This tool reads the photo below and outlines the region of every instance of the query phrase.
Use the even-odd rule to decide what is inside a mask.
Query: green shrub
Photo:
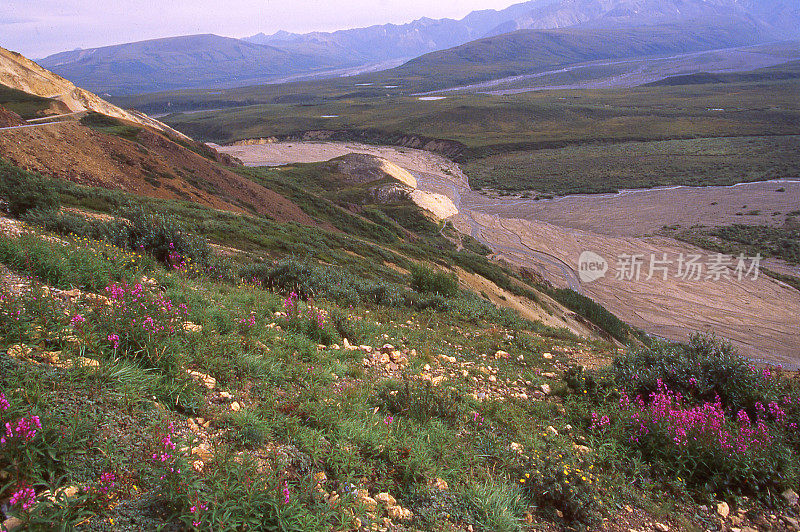
[[[439,295],[445,297],[453,297],[458,291],[458,280],[456,274],[438,271],[423,265],[414,265],[411,269],[411,287],[419,292]]]
[[[619,449],[627,459],[644,460],[657,475],[674,479],[707,496],[750,495],[774,503],[776,494],[796,485],[800,475],[796,456],[800,449],[797,428],[800,421],[800,400],[798,386],[771,368],[760,369],[736,354],[731,345],[710,336],[694,335],[688,345],[658,343],[649,347],[632,350],[615,358],[610,367],[598,373],[570,370],[566,376],[568,387],[585,404],[594,404],[596,409],[585,422],[595,438],[595,446],[608,446]]]
[[[696,401],[715,401],[718,396],[729,413],[734,414],[743,408],[752,416],[756,416],[756,403],[765,405],[775,401],[780,401],[787,392],[785,380],[770,376],[770,370],[760,371],[750,362],[738,355],[730,344],[710,336],[698,335],[691,336],[689,345],[659,343],[654,346],[631,350],[614,359],[609,371],[614,383],[630,395],[646,397],[659,390],[659,380],[670,389]]]
[[[6,201],[8,212],[15,217],[19,217],[34,209],[47,210],[58,210],[60,203],[58,197],[53,188],[52,181],[37,174],[30,173],[15,167],[3,161],[0,161],[0,197]]]
[[[388,283],[372,282],[348,273],[345,269],[316,264],[308,260],[287,259],[273,265],[259,263],[246,266],[240,271],[240,276],[247,281],[257,282],[266,288],[285,293],[296,292],[301,299],[326,299],[344,305],[356,305],[363,303],[391,306],[401,306],[404,301],[402,289],[398,286]]]
[[[601,504],[599,479],[594,470],[594,463],[590,456],[581,454],[557,440],[548,439],[544,443],[544,448],[533,451],[530,457],[526,457],[515,475],[515,479],[525,495],[541,509],[552,512],[559,511],[567,522],[583,525],[594,524],[601,516]]]
[[[465,398],[460,392],[454,389],[442,386],[434,386],[429,382],[412,381],[407,379],[402,382],[391,380],[381,385],[376,395],[376,405],[394,415],[402,415],[416,420],[422,424],[434,418],[450,422],[454,422],[464,415],[466,406]]]

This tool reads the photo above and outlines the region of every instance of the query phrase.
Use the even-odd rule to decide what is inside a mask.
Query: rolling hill
[[[214,35],[194,35],[143,41],[107,47],[58,53],[40,61],[42,65],[79,84],[101,93],[125,94],[190,87],[238,86],[263,82],[287,74],[341,66],[342,62],[319,54],[291,53],[277,48]]]
[[[94,94],[49,71],[20,54],[0,47],[0,91],[10,101],[27,103],[30,108],[31,104],[41,112],[49,114],[68,113],[77,113],[91,111],[155,129],[183,142],[192,140],[162,123],[144,114],[125,110],[113,105]]]
[[[41,60],[42,65],[80,85],[95,91],[119,96],[179,89],[235,87],[318,77],[335,77],[384,68],[430,53],[456,47],[477,40],[520,30],[586,27],[597,29],[622,28],[678,24],[707,29],[722,25],[756,29],[761,40],[785,39],[800,35],[800,9],[789,1],[729,0],[532,0],[500,10],[475,11],[461,20],[423,18],[407,24],[389,24],[325,33],[294,34],[282,31],[271,35],[258,34],[241,40],[211,35],[197,35],[165,38],[56,54]]]
[[[723,48],[758,43],[763,37],[757,25],[731,24],[712,27],[673,24],[633,28],[597,29],[584,27],[553,30],[522,30],[477,40],[458,47],[425,55],[382,74],[412,86],[415,91],[430,90],[523,74],[558,66],[605,59],[671,55],[695,51]]]
[[[157,198],[186,201],[212,208],[239,213],[255,213],[276,220],[289,220],[313,225],[314,221],[292,202],[280,195],[234,173],[231,169],[235,162],[148,116],[123,110],[55,75],[19,54],[0,49],[0,124],[8,128],[0,132],[0,164],[10,163],[15,166],[75,183]],[[26,124],[15,110],[22,112],[29,118],[43,116]]]

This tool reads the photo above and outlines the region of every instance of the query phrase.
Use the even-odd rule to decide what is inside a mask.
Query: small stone
[[[543,384],[540,386],[540,390],[546,395],[548,395],[551,393],[551,389],[549,385],[547,384]]]
[[[394,350],[395,352],[395,347],[392,345],[387,343],[382,346],[380,352],[383,354],[391,354]]]
[[[241,410],[241,405],[237,402],[233,401],[235,402],[231,403],[230,407],[232,411],[237,412]]]
[[[548,426],[546,429],[546,433],[551,436],[556,437],[559,435],[558,431],[553,427],[552,426]]]
[[[186,332],[199,333],[203,331],[203,327],[200,325],[188,321],[183,323],[182,327]]]
[[[728,517],[730,513],[730,509],[729,505],[725,502],[720,502],[717,506],[717,512],[719,516],[723,518],[727,518]]]
[[[10,531],[17,529],[23,525],[23,521],[15,517],[12,517],[5,520],[2,524],[3,530]]]
[[[8,356],[15,358],[22,358],[30,356],[33,353],[33,349],[26,345],[22,344],[17,344],[9,347],[7,351]]]
[[[520,454],[524,453],[523,452],[523,447],[520,443],[512,442],[510,446],[511,450],[512,450]]]
[[[441,491],[449,491],[449,486],[447,482],[443,479],[442,479],[438,477],[431,482],[431,486]]]
[[[661,523],[656,522],[653,526],[654,530],[655,530],[659,532],[669,532],[670,528],[666,525]]]
[[[495,359],[502,359],[509,358],[510,354],[509,353],[502,350],[498,350],[495,354]]]
[[[788,525],[794,530],[800,530],[800,523],[798,523],[798,520],[794,518],[787,515],[782,515],[781,517],[784,522]]]
[[[489,376],[489,381],[493,383],[495,383],[497,382],[497,378],[493,375]]]
[[[574,449],[579,453],[583,455],[586,455],[591,454],[592,450],[588,446],[582,445],[573,445],[573,449]]]
[[[387,508],[387,513],[390,519],[397,520],[409,520],[413,517],[413,513],[410,509],[405,509],[399,506],[391,506]]]
[[[362,351],[366,353],[372,353],[374,349],[372,348],[374,347],[366,345],[362,345],[358,348]]]
[[[543,375],[542,376],[548,379],[556,379],[557,377],[558,376],[554,373],[550,372],[545,372],[541,374]]]
[[[793,489],[788,489],[781,494],[789,506],[794,506],[798,504],[798,495]]]
[[[542,355],[544,359],[549,360],[553,359],[553,355],[550,353],[543,353],[543,355]]]
[[[376,495],[375,498],[376,501],[388,507],[397,505],[396,499],[387,492],[383,492]]]
[[[213,455],[210,444],[206,443],[202,443],[191,450],[191,455],[196,456],[200,460],[206,462],[212,459]]]
[[[232,394],[226,391],[221,391],[219,395],[221,396],[219,397],[225,400],[232,400],[233,398]]]
[[[206,387],[207,389],[212,390],[216,387],[216,379],[208,375],[192,370],[186,369],[187,373],[197,382],[202,385]]]

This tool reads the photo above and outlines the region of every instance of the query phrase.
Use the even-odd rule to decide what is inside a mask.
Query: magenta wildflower
[[[284,504],[288,504],[290,501],[290,494],[287,481],[284,481],[283,484],[282,492],[284,496]]]
[[[120,337],[116,334],[109,334],[107,338],[107,339],[115,350],[119,348],[120,344]]]
[[[35,502],[36,494],[33,488],[23,484],[17,491],[13,493],[9,502],[10,506],[16,506],[21,504],[23,510],[28,510]]]
[[[10,405],[6,398],[6,396],[2,393],[0,393],[0,410],[4,411],[8,410],[9,407],[10,409]]]

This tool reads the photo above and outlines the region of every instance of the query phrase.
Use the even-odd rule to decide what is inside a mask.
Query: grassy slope
[[[694,531],[717,526],[714,512],[700,509],[692,496],[712,506],[717,497],[733,502],[736,492],[756,496],[797,486],[794,432],[769,419],[770,445],[734,459],[693,447],[672,457],[673,440],[633,447],[619,405],[620,387],[630,394],[648,392],[658,376],[674,387],[700,382],[706,394],[719,393],[736,407],[796,394],[796,388],[748,369],[744,362],[707,352],[702,365],[653,351],[657,364],[638,356],[621,360],[607,376],[582,372],[575,362],[618,353],[614,347],[578,339],[501,313],[481,312],[474,300],[459,296],[446,306],[425,309],[360,301],[351,306],[323,296],[314,304],[326,317],[324,325],[302,318],[288,323],[280,314],[290,285],[276,286],[277,294],[236,278],[238,268],[266,255],[287,256],[305,253],[353,276],[407,288],[408,278],[382,266],[383,259],[402,266],[412,256],[457,263],[457,254],[439,248],[447,243],[423,232],[411,240],[392,243],[222,212],[187,203],[130,197],[120,193],[62,183],[57,188],[63,202],[107,213],[133,199],[161,212],[174,214],[191,230],[248,251],[220,261],[204,275],[163,268],[148,256],[87,239],[61,236],[63,242],[33,236],[0,238],[0,263],[61,289],[77,285],[102,292],[103,282],[151,279],[127,307],[23,283],[21,293],[0,298],[0,390],[10,405],[0,409],[0,420],[14,422],[21,416],[40,415],[42,430],[23,443],[15,440],[0,449],[0,469],[14,477],[0,495],[9,496],[22,480],[41,490],[78,485],[86,490],[17,513],[33,529],[49,527],[55,521],[97,530],[133,530],[180,527],[204,529],[243,528],[302,531],[359,529],[383,518],[387,504],[370,509],[387,492],[414,515],[413,527],[419,530],[521,531],[595,526],[592,530],[640,528],[655,520]],[[250,176],[308,200],[309,214],[359,227],[353,216],[312,193],[322,188],[319,164],[254,172]],[[395,366],[368,352],[340,349],[344,336],[357,345],[395,345],[409,363]],[[762,504],[780,504],[767,498],[745,505],[751,518],[770,512]],[[611,415],[614,428],[593,429],[592,412]],[[187,368],[216,378],[212,391],[187,374]],[[149,317],[166,330],[138,328]],[[791,399],[787,410],[793,423],[800,412]],[[200,326],[184,330],[184,320]],[[509,274],[487,263],[500,276]],[[628,504],[635,512],[617,511]]]

